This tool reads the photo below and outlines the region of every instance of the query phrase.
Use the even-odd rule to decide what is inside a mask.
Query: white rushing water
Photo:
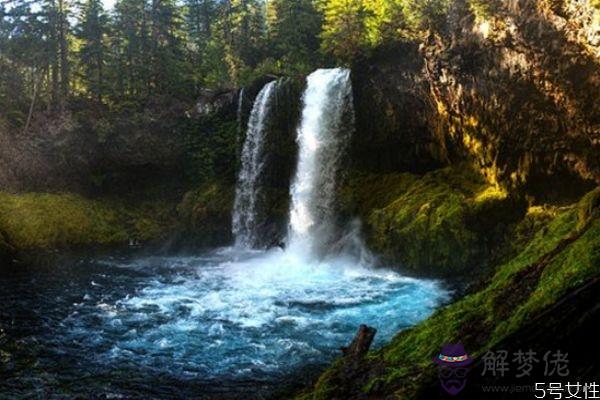
[[[238,95],[238,99],[237,112],[236,116],[237,116],[238,131],[238,135],[241,136],[242,130],[243,109],[244,99],[244,95],[245,89],[241,88]]]
[[[299,254],[310,255],[323,253],[324,248],[332,245],[335,238],[335,192],[341,160],[352,132],[353,120],[352,94],[349,69],[318,69],[307,78],[307,87],[303,97],[303,110],[296,140],[299,146],[298,165],[290,192],[291,196],[290,222],[287,243],[289,251]],[[345,117],[350,118],[349,124],[344,125]]]
[[[249,118],[247,131],[241,155],[241,167],[239,172],[232,218],[232,228],[236,246],[246,248],[252,248],[257,244],[258,212],[258,202],[261,187],[260,182],[261,174],[264,169],[264,146],[265,126],[276,85],[276,80],[266,84],[259,93],[255,101]]]

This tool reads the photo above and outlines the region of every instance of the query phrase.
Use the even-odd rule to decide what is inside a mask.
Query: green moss
[[[518,211],[518,207],[513,207],[505,192],[488,183],[468,165],[464,164],[431,172],[422,176],[404,173],[381,175],[357,174],[348,178],[348,183],[341,191],[342,206],[349,213],[359,215],[365,223],[368,244],[376,251],[406,268],[416,270],[430,270],[443,274],[462,272],[481,259],[484,251],[482,236],[493,234],[499,221],[506,223],[514,218],[510,214]]]
[[[185,194],[182,201],[177,208],[179,218],[188,237],[192,241],[197,245],[202,246],[222,245],[230,239],[231,229],[231,211],[234,199],[235,191],[232,185],[225,184],[219,181],[207,183],[198,189]]]
[[[295,400],[328,400],[334,397],[332,395],[337,387],[335,387],[336,381],[336,370],[343,366],[342,360],[336,360],[332,366],[320,376],[313,390],[300,394],[295,397]]]
[[[535,229],[535,235],[522,249],[518,255],[500,267],[485,287],[438,311],[431,317],[413,328],[399,333],[390,344],[370,355],[367,361],[385,360],[387,366],[385,373],[376,375],[363,389],[367,392],[376,386],[387,385],[405,398],[410,398],[431,366],[431,359],[444,343],[462,341],[473,355],[481,354],[508,335],[525,326],[527,322],[556,302],[565,294],[600,273],[600,219],[596,217],[599,207],[597,200],[598,188],[581,200],[577,205],[560,209],[533,207],[514,231],[524,231],[527,227]],[[323,378],[317,383],[315,391],[331,385],[328,379]],[[322,377],[339,377],[335,367]]]
[[[578,210],[579,208],[578,219],[579,217],[578,229],[582,229],[587,223],[590,219],[598,215],[600,206],[600,187],[599,187],[584,196],[579,203]]]
[[[91,200],[75,194],[26,193],[22,194],[12,194],[0,192],[0,230],[4,231],[11,244],[18,249],[47,248],[86,244],[104,244],[124,242],[131,238],[146,240],[159,236],[164,230],[169,217],[168,206],[164,204],[143,204],[135,209],[115,200]]]
[[[207,214],[216,213],[229,213],[232,207],[234,195],[234,189],[231,185],[226,185],[220,182],[211,182],[195,190],[186,193],[182,201],[177,208],[178,212],[187,219],[198,222],[202,221]]]

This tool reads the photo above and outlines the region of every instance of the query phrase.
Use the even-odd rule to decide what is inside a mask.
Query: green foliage
[[[202,88],[229,88],[248,83],[261,75],[277,72],[305,73],[315,68],[321,59],[319,35],[323,18],[311,0],[275,0],[267,2],[260,0],[161,0],[118,0],[111,12],[104,10],[101,0],[9,0],[10,8],[0,7],[0,101],[4,114],[18,129],[27,123],[29,111],[65,111],[75,103],[74,97],[86,97],[117,113],[127,105],[135,104],[144,107],[169,99],[192,102]]]
[[[198,221],[202,221],[208,213],[224,213],[229,214],[233,201],[234,193],[234,189],[233,185],[225,184],[219,181],[212,181],[204,184],[200,188],[185,194],[182,201],[177,208],[179,214],[183,216],[185,220],[195,221],[194,224]]]
[[[377,46],[386,45],[426,29],[442,29],[449,0],[273,0],[266,2],[259,0],[182,0],[181,4],[174,0],[118,0],[110,13],[103,9],[101,0],[11,0],[10,14],[0,8],[0,49],[3,55],[0,59],[0,100],[7,114],[21,117],[10,119],[17,125],[25,123],[29,109],[64,111],[73,96],[86,96],[113,109],[123,108],[120,103],[148,105],[160,97],[191,101],[202,87],[215,88],[246,84],[258,76],[271,73],[306,74],[323,63],[322,52],[343,62],[351,62]],[[471,0],[483,10],[486,2]]]
[[[499,0],[469,0],[469,5],[475,16],[476,16],[482,19],[489,19],[493,17],[498,15],[500,10],[501,4]]]
[[[89,0],[82,5],[81,20],[76,31],[76,36],[81,42],[79,50],[79,58],[81,79],[90,95],[102,102],[102,94],[106,92],[105,71],[108,51],[105,40],[108,29],[108,17],[104,12],[101,0]]]
[[[579,204],[579,209],[578,220],[579,218],[578,228],[581,229],[586,226],[589,220],[597,216],[600,211],[600,187],[599,187],[585,195],[582,199]]]
[[[224,119],[218,115],[214,115],[196,120],[188,120],[182,130],[185,137],[188,156],[188,165],[186,169],[190,174],[190,178],[197,183],[207,182],[215,178],[229,181],[235,174],[237,155],[237,136],[238,128],[237,121]]]
[[[318,50],[320,45],[318,36],[321,30],[322,16],[316,9],[312,0],[272,0],[267,3],[267,21],[269,52],[270,57],[276,60],[282,60],[283,65],[299,66],[316,64],[319,60]],[[300,66],[301,70],[306,69]]]
[[[450,0],[405,0],[405,14],[407,22],[411,25],[413,29],[421,30],[442,31],[445,29],[446,21],[446,16],[449,8]]]
[[[384,1],[369,1],[364,4],[367,11],[365,22],[366,34],[369,45],[373,47],[396,41],[405,36],[404,30],[407,28],[406,23],[406,19],[404,13],[404,0],[388,0]]]
[[[325,1],[318,1],[319,8],[323,14],[323,27],[321,35],[323,51],[332,55],[344,62],[351,62],[358,57],[369,52],[373,48],[417,36],[422,36],[427,31],[442,31],[446,29],[446,18],[451,0],[339,0]]]
[[[357,57],[364,49],[367,44],[367,40],[365,34],[365,19],[367,12],[363,0],[332,0],[330,1],[321,1],[320,6],[324,19],[322,37],[322,47],[324,51],[332,54],[336,57],[344,61],[351,61]]]
[[[20,250],[34,248],[49,248],[70,246],[82,244],[104,244],[125,242],[130,238],[141,240],[153,239],[164,233],[170,221],[168,206],[164,204],[144,203],[134,209],[120,202],[112,201],[91,200],[74,194],[28,193],[18,195],[0,192],[0,231],[5,233],[11,245]]]

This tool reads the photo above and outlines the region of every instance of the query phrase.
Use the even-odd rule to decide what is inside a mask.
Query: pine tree
[[[152,0],[150,14],[151,30],[151,68],[150,85],[151,89],[160,94],[184,94],[188,91],[189,75],[190,71],[184,53],[183,43],[186,38],[183,28],[183,16],[174,0]]]
[[[404,12],[405,0],[374,0],[364,2],[366,14],[365,20],[366,38],[369,46],[374,47],[384,44],[393,42],[402,37],[406,28],[406,24],[404,16]]]
[[[81,7],[82,13],[80,23],[77,28],[76,35],[81,42],[81,46],[79,50],[79,61],[83,84],[88,94],[101,102],[103,94],[106,90],[104,80],[105,66],[107,55],[107,51],[105,42],[108,26],[108,20],[103,8],[101,0],[88,0]]]
[[[270,55],[286,64],[311,66],[317,63],[319,46],[319,36],[321,29],[322,19],[320,14],[315,8],[311,0],[270,0],[268,4],[267,15]]]
[[[336,57],[344,61],[351,61],[357,57],[366,46],[368,42],[366,35],[365,20],[367,12],[362,0],[321,0],[319,4],[324,16],[324,22],[322,36],[322,47],[324,51],[332,54]]]
[[[112,76],[116,85],[113,92],[117,98],[130,97],[138,100],[149,94],[150,68],[151,59],[148,14],[145,0],[120,0],[115,5],[114,17],[112,25],[112,49],[113,53],[111,67]]]

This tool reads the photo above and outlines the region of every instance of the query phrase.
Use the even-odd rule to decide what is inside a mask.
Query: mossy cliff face
[[[566,1],[550,2],[529,0],[508,2],[491,2],[484,12],[471,6],[472,2],[458,0],[450,3],[445,29],[430,36],[421,43],[408,44],[393,50],[381,51],[354,67],[358,136],[354,152],[370,155],[370,163],[361,169],[421,171],[435,167],[435,163],[450,163],[468,157],[476,163],[489,182],[525,191],[538,198],[558,198],[569,190],[576,198],[600,182],[600,105],[596,99],[600,89],[600,43],[593,27],[597,26],[600,12],[584,2]],[[407,147],[398,147],[399,143],[411,144]]]
[[[138,204],[134,207],[120,201],[110,200],[88,199],[78,195],[67,194],[34,193],[14,194],[0,192],[0,244],[5,250],[22,251],[37,249],[63,248],[83,245],[102,244],[126,244],[130,238],[142,242],[154,239],[164,238],[173,222],[173,215],[168,204],[160,202]]]
[[[462,342],[477,360],[487,350],[520,332],[526,332],[531,321],[545,311],[557,306],[562,299],[577,298],[577,289],[596,279],[600,273],[600,187],[584,197],[577,205],[565,207],[531,208],[521,222],[514,227],[515,245],[520,249],[515,257],[498,267],[496,273],[477,291],[438,311],[430,318],[415,327],[400,333],[389,344],[365,357],[358,365],[339,361],[322,376],[313,388],[298,396],[299,399],[349,399],[370,398],[431,399],[431,393],[427,394],[436,370],[431,360],[445,343]],[[576,366],[580,370],[599,367],[584,356],[589,350],[572,345],[573,357],[580,357],[593,364]],[[570,321],[570,332],[576,332],[578,322]]]
[[[416,273],[443,276],[475,275],[483,273],[505,243],[505,237],[510,226],[522,218],[525,211],[525,203],[514,199],[497,186],[490,184],[467,163],[463,163],[421,175],[406,173],[375,174],[354,172],[346,179],[346,184],[341,191],[342,207],[347,214],[360,216],[363,223],[363,230],[369,246],[389,264]]]
[[[180,222],[180,238],[178,246],[196,246],[203,247],[223,245],[232,241],[231,232],[231,214],[235,193],[234,185],[215,182],[206,184],[198,189],[185,194],[181,203],[177,206],[178,218]]]

